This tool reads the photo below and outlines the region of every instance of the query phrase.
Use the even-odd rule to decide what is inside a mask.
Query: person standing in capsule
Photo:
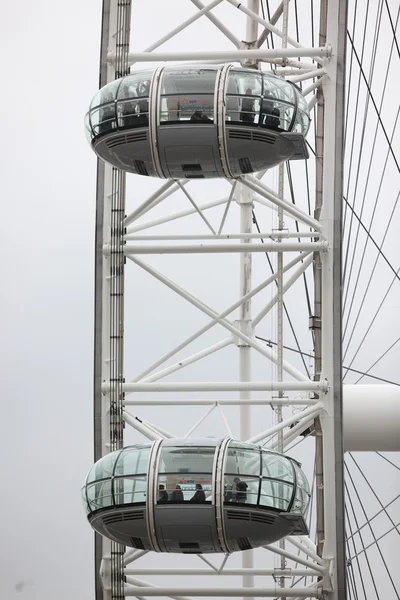
[[[196,486],[196,491],[192,498],[191,497],[190,502],[197,503],[205,503],[206,501],[205,493],[203,489],[201,484],[197,483]]]
[[[234,480],[235,485],[236,483],[236,502],[241,503],[245,503],[247,499],[247,492],[248,484],[240,479],[239,477],[235,477]]]

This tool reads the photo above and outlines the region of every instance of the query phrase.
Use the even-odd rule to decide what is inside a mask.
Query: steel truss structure
[[[263,550],[260,560],[253,551],[242,552],[242,565],[231,567],[232,557],[223,556],[218,567],[207,557],[155,556],[149,561],[145,551],[127,549],[95,534],[96,600],[120,600],[125,597],[263,597],[344,599],[354,589],[355,579],[346,582],[346,556],[353,534],[345,538],[344,468],[342,414],[342,216],[347,1],[321,0],[312,19],[319,22],[318,37],[298,29],[296,1],[275,2],[215,0],[205,5],[199,0],[186,0],[183,20],[159,39],[153,37],[148,14],[148,46],[142,51],[130,51],[131,22],[135,23],[137,4],[127,0],[103,0],[100,87],[134,69],[137,63],[192,62],[234,62],[248,67],[269,69],[301,86],[313,114],[315,140],[309,143],[313,166],[306,167],[314,177],[313,191],[293,193],[293,180],[299,170],[283,163],[273,171],[225,181],[222,196],[214,195],[213,187],[186,181],[145,182],[139,177],[126,175],[99,160],[97,179],[96,233],[94,418],[95,460],[135,439],[170,437],[171,422],[176,434],[191,436],[212,418],[211,433],[218,427],[227,435],[284,451],[306,438],[308,453],[316,451],[311,470],[315,473],[313,512],[309,520],[316,539],[290,537]],[[221,34],[219,47],[205,50],[203,38],[191,38],[191,47],[175,51],[172,42],[201,20]],[[299,326],[303,352],[286,309],[290,302]],[[188,313],[182,302],[171,308],[171,292],[196,310]],[[296,311],[296,295],[303,294],[303,281],[308,292]],[[201,586],[208,577],[219,582],[211,587]],[[288,353],[288,344],[297,345],[298,354]],[[163,296],[153,282],[170,291]],[[269,339],[262,335],[268,318]],[[311,347],[312,365],[305,358]],[[191,343],[196,350],[184,354]],[[132,311],[135,330],[129,325]],[[312,336],[304,343],[305,330]],[[144,305],[137,300],[144,293]],[[262,575],[262,585],[254,583]]]

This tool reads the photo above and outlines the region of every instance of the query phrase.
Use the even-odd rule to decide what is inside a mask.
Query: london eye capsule
[[[90,524],[99,533],[121,544],[139,549],[179,553],[227,553],[259,547],[288,535],[301,535],[309,533],[304,519],[310,499],[309,485],[299,465],[295,460],[255,445],[226,439],[204,438],[188,439],[160,439],[152,443],[130,446],[105,456],[92,467],[82,489],[83,499]]]
[[[171,179],[192,178],[234,177],[272,167],[287,159],[309,158],[305,140],[310,121],[308,106],[299,89],[292,83],[269,73],[227,65],[221,66],[175,66],[139,71],[110,83],[98,91],[92,101],[85,120],[86,133],[93,149],[100,158],[118,168],[137,174]]]

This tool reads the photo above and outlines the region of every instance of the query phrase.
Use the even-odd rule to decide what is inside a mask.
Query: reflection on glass
[[[162,96],[161,102],[160,120],[161,124],[169,122],[180,122],[201,123],[205,124],[214,122],[214,98],[212,95],[198,94],[183,94],[181,95],[175,94],[170,96]]]
[[[150,452],[150,445],[145,445],[142,447],[128,448],[119,455],[115,470],[115,475],[125,475],[146,474],[148,469],[148,464]]]
[[[259,485],[259,478],[246,476],[234,476],[226,474],[224,480],[224,503],[233,503],[257,505],[258,501]]]
[[[171,504],[187,502],[200,504],[207,503],[211,503],[212,489],[212,476],[210,471],[210,474],[198,473],[190,473],[183,475],[180,473],[164,473],[159,475],[158,481],[157,504]]]
[[[125,478],[116,478],[114,481],[114,492],[116,505],[136,503],[142,503],[146,502],[147,476],[144,475]]]
[[[283,511],[287,511],[293,494],[293,486],[285,483],[263,479],[261,484],[260,505],[263,506],[278,509]]]
[[[191,94],[196,93],[213,95],[215,86],[217,71],[209,69],[197,69],[184,67],[184,68],[169,67],[164,70],[161,85],[161,95],[182,94]]]
[[[120,452],[116,451],[108,454],[98,461],[92,468],[89,473],[87,478],[87,482],[89,483],[96,480],[103,479],[107,478],[112,476],[115,462]]]
[[[112,483],[110,479],[102,481],[87,486],[87,495],[90,507],[92,511],[96,510],[113,505],[112,491],[111,484]]]
[[[93,98],[90,107],[91,109],[103,104],[109,103],[114,101],[121,81],[122,80],[118,79],[113,81],[105,86],[99,90]]]
[[[191,473],[212,473],[213,464],[215,451],[215,447],[193,447],[189,446],[185,447],[163,446],[161,450],[159,469],[159,473],[180,473],[184,474]]]
[[[294,482],[294,474],[292,464],[290,460],[281,455],[268,452],[263,450],[262,453],[262,473],[263,477],[266,477],[283,480],[292,483]]]
[[[225,463],[225,473],[234,475],[260,475],[260,455],[259,450],[255,451],[255,449],[246,448],[244,444],[230,442]]]

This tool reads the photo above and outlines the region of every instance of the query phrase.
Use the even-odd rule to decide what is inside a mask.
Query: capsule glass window
[[[91,511],[95,511],[100,509],[114,505],[112,491],[112,479],[108,479],[87,485],[87,496],[89,504]]]
[[[260,506],[267,508],[271,508],[283,511],[288,511],[293,495],[293,485],[288,484],[278,481],[263,479],[261,485],[260,502]]]
[[[162,76],[161,89],[160,124],[183,122],[201,124],[205,124],[214,122],[214,93],[217,70],[205,69],[183,69],[169,68],[164,71]]]
[[[146,475],[148,471],[148,465],[151,446],[149,445],[144,445],[141,447],[127,448],[120,453],[115,467],[115,476],[135,475],[140,474]]]
[[[294,484],[294,472],[292,464],[290,460],[283,456],[263,450],[262,451],[262,477],[281,480]]]
[[[110,478],[113,474],[114,466],[117,459],[121,451],[116,451],[106,455],[95,464],[90,471],[87,478],[87,483],[103,479]]]
[[[187,502],[199,504],[211,502],[212,482],[212,476],[215,448],[206,446],[196,447],[186,447],[162,446],[160,456],[157,495],[157,504]]]
[[[257,125],[259,121],[260,105],[260,100],[262,88],[262,78],[261,74],[251,71],[245,71],[234,69],[229,71],[226,96],[226,121],[239,123],[249,125]]]
[[[90,109],[96,108],[101,105],[107,104],[115,101],[117,93],[121,81],[122,80],[118,79],[111,82],[100,89],[94,96],[90,105]]]

